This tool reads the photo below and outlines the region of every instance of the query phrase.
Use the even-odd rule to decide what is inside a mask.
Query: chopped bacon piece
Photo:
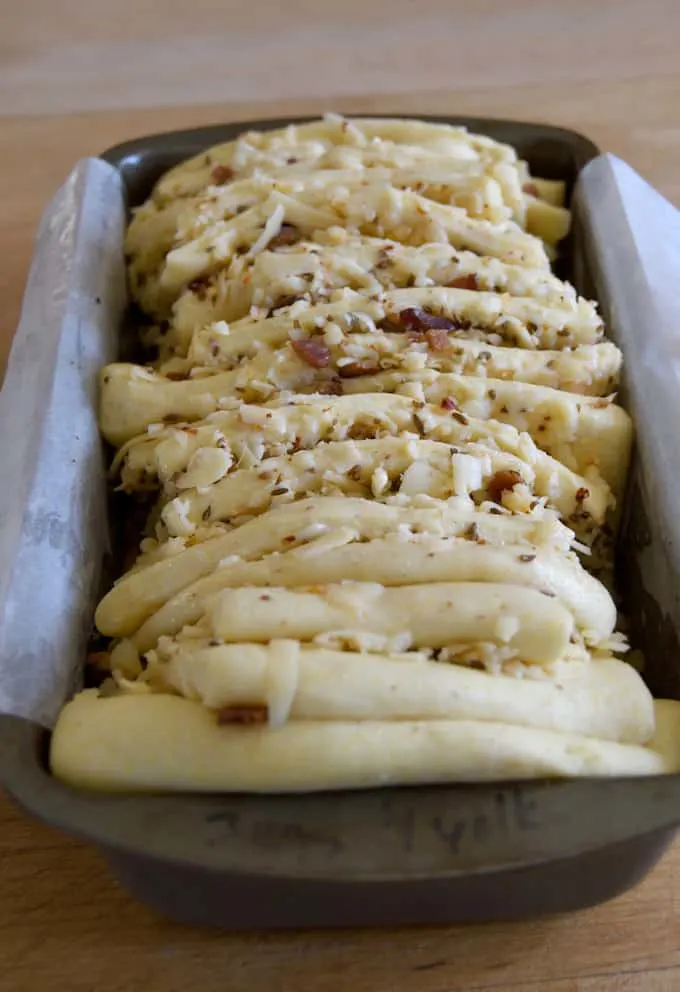
[[[375,438],[379,426],[375,423],[358,422],[351,425],[347,431],[347,438],[354,440],[366,440]]]
[[[448,284],[449,288],[456,288],[470,290],[478,290],[479,287],[476,275],[474,273],[470,273],[457,277]]]
[[[427,331],[425,337],[429,348],[433,351],[444,351],[448,349],[450,344],[448,334],[446,330],[439,328],[435,328]]]
[[[238,705],[232,705],[223,707],[217,711],[217,721],[219,725],[233,725],[252,726],[265,724],[268,720],[268,706],[261,704],[242,704]]]
[[[209,280],[205,278],[200,278],[192,281],[187,286],[188,290],[194,294],[200,300],[204,300],[206,297],[207,291],[209,287]]]
[[[448,396],[442,399],[440,404],[441,408],[447,411],[452,411],[457,409],[457,405],[455,401],[452,397]]]
[[[352,378],[364,375],[370,375],[377,374],[380,370],[380,366],[378,361],[373,359],[358,360],[338,368],[339,375],[343,378]]]
[[[408,308],[400,312],[399,317],[403,325],[407,330],[419,332],[423,332],[431,330],[455,331],[459,326],[455,321],[448,318],[432,314],[420,308]]]
[[[488,482],[487,489],[490,499],[497,503],[501,503],[503,492],[507,490],[511,490],[517,485],[523,482],[522,477],[519,472],[513,469],[504,469],[496,472]]]
[[[111,654],[107,651],[94,651],[87,654],[87,663],[95,668],[102,670],[110,671],[111,667]]]
[[[300,240],[301,233],[297,227],[291,224],[283,223],[277,236],[270,241],[268,247],[270,250],[275,248],[293,245]]]
[[[290,343],[293,350],[300,359],[312,367],[319,369],[328,366],[330,362],[330,352],[328,347],[322,340],[308,339],[292,339]]]
[[[218,185],[224,184],[234,178],[235,174],[234,170],[227,166],[220,164],[216,164],[211,171],[211,177],[214,183]]]
[[[317,393],[323,395],[334,395],[338,396],[343,395],[344,391],[343,385],[341,380],[338,376],[321,381],[315,387]]]

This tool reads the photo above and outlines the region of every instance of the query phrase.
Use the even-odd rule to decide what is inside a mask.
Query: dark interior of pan
[[[239,928],[408,924],[499,919],[566,911],[608,899],[636,882],[662,854],[680,817],[680,777],[439,786],[295,796],[183,795],[116,796],[87,794],[67,788],[47,774],[47,735],[24,720],[0,717],[0,735],[6,787],[19,803],[43,820],[97,844],[128,888],[162,913],[189,922]],[[123,176],[130,209],[144,200],[160,175],[176,163],[247,129],[263,129],[301,122],[299,118],[229,124],[145,137],[112,148],[102,154]],[[475,118],[425,116],[428,120],[459,124],[514,146],[536,176],[566,180],[570,192],[578,173],[599,151],[588,139],[574,132],[550,126]],[[573,244],[566,246],[565,275],[587,270],[570,265]]]

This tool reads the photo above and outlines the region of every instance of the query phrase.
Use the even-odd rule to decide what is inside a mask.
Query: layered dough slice
[[[553,479],[566,479],[570,471],[563,463],[547,455],[529,437],[512,426],[487,417],[470,417],[456,404],[429,403],[403,395],[362,393],[353,396],[335,397],[298,396],[285,401],[272,401],[269,405],[235,404],[233,409],[216,412],[203,421],[151,429],[121,447],[112,468],[114,475],[119,471],[123,488],[132,491],[158,486],[171,493],[191,488],[204,488],[213,484],[233,469],[253,467],[263,460],[313,448],[322,442],[377,439],[391,437],[435,440],[456,446],[475,442],[520,456],[544,478],[540,495],[546,495]],[[603,487],[592,458],[584,460],[584,470],[597,489]],[[588,484],[584,476],[576,480],[579,488]],[[539,427],[550,414],[546,412],[538,422]],[[619,454],[625,461],[625,450]]]
[[[546,305],[534,299],[452,287],[425,287],[388,291],[371,297],[345,289],[337,301],[307,307],[303,300],[266,319],[247,317],[230,325],[223,322],[198,328],[193,334],[186,359],[176,358],[161,366],[160,371],[182,374],[193,368],[215,366],[227,368],[261,348],[278,349],[289,339],[298,340],[321,336],[326,344],[339,344],[346,338],[349,344],[359,335],[375,332],[420,335],[438,350],[443,351],[461,341],[469,344],[480,342],[495,346],[529,350],[559,350],[598,344],[603,338],[603,325],[596,312],[587,313]]]
[[[537,446],[573,470],[583,474],[594,467],[610,486],[617,499],[622,495],[626,482],[633,440],[633,425],[629,414],[609,397],[591,397],[554,388],[516,381],[438,372],[429,369],[411,373],[389,371],[347,380],[343,383],[343,393],[354,396],[370,395],[372,404],[381,393],[395,393],[470,417],[507,423],[531,436]]]
[[[219,321],[236,321],[254,310],[263,317],[297,299],[319,304],[335,291],[349,289],[372,296],[385,290],[432,285],[449,286],[532,298],[547,306],[563,308],[579,315],[582,321],[596,321],[596,309],[591,302],[578,297],[571,285],[558,279],[543,268],[534,269],[502,262],[498,259],[457,250],[446,244],[435,243],[414,247],[385,239],[348,235],[344,230],[333,229],[325,239],[321,233],[316,242],[296,241],[300,233],[289,224],[278,236],[277,243],[254,255],[240,255],[209,277],[190,284],[179,296],[173,305],[168,327],[161,328],[153,340],[164,349],[185,355],[195,329]]]
[[[260,201],[242,210],[229,200],[226,219],[219,219],[196,231],[182,228],[183,215],[175,203],[167,208],[178,225],[171,246],[163,251],[160,263],[145,254],[144,247],[149,240],[157,243],[157,231],[167,231],[171,225],[163,210],[150,216],[138,214],[136,227],[130,229],[127,246],[131,261],[132,285],[139,300],[149,312],[163,316],[182,290],[194,280],[205,278],[229,262],[239,252],[256,254],[280,237],[284,224],[294,226],[301,236],[311,237],[318,231],[341,225],[351,233],[390,238],[412,245],[439,242],[497,258],[507,263],[549,269],[549,260],[541,241],[525,232],[512,221],[497,223],[469,216],[463,208],[438,203],[410,190],[398,190],[385,183],[364,184],[358,180],[334,191],[332,202],[323,187],[287,191],[293,185],[259,183]],[[246,183],[249,196],[256,183]]]
[[[347,523],[334,528],[317,523],[318,533],[299,544],[296,535],[286,534],[277,549],[252,560],[230,555],[213,571],[172,595],[128,637],[136,656],[153,647],[160,637],[178,634],[184,626],[197,623],[214,597],[222,589],[241,586],[294,588],[309,583],[320,586],[347,581],[373,581],[387,587],[418,583],[467,582],[504,583],[537,589],[561,602],[570,612],[585,643],[592,646],[608,641],[615,627],[616,613],[612,598],[601,583],[585,572],[575,556],[558,554],[552,548],[523,541],[495,546],[479,535],[484,532],[483,513],[468,523],[461,536],[451,537],[406,533],[368,538],[365,528]],[[114,648],[112,665],[136,669],[137,661],[126,646],[120,651]],[[99,625],[112,633],[130,632],[124,623],[108,625],[102,618]],[[111,603],[105,600],[100,615],[108,620]],[[129,591],[122,588],[117,597],[119,606]],[[181,568],[181,558],[174,563],[175,573]]]
[[[397,506],[354,497],[327,496],[280,505],[228,531],[210,531],[197,543],[186,538],[177,538],[146,549],[135,566],[116,583],[99,604],[95,618],[98,629],[107,636],[129,636],[168,602],[170,613],[180,615],[183,605],[169,602],[186,589],[188,598],[200,611],[205,589],[191,584],[208,581],[208,594],[220,588],[221,577],[213,587],[212,573],[219,572],[227,586],[234,570],[263,560],[282,564],[282,554],[300,553],[285,584],[300,584],[306,568],[305,550],[309,566],[319,569],[319,561],[313,565],[310,560],[356,542],[370,547],[372,542],[394,538],[408,542],[410,538],[453,539],[496,548],[519,545],[528,559],[541,547],[547,555],[567,556],[575,534],[552,516],[515,516],[432,502],[425,506]],[[473,579],[478,575],[494,575],[493,571],[472,571],[466,555],[460,562],[452,560],[439,566],[449,570],[442,577]],[[384,584],[399,584],[403,579],[397,570],[390,581],[385,570],[392,566],[383,560]],[[612,622],[606,591],[599,605],[607,624]],[[526,561],[527,568],[526,576],[532,573],[532,561]],[[194,622],[201,613],[191,615],[186,622]]]
[[[258,173],[270,174],[281,169],[364,168],[368,166],[421,167],[432,162],[447,162],[453,171],[483,172],[501,167],[497,174],[503,178],[507,198],[521,209],[522,193],[519,180],[526,177],[512,147],[447,124],[389,119],[346,119],[336,115],[327,115],[323,121],[260,132],[246,132],[234,140],[214,147],[169,170],[156,184],[152,193],[153,201],[160,204],[176,198],[196,195],[207,187]]]
[[[249,403],[264,403],[283,392],[335,394],[362,392],[362,381],[383,372],[406,374],[428,371],[468,375],[538,385],[594,397],[608,397],[617,386],[621,365],[621,353],[610,341],[563,351],[530,351],[492,346],[484,343],[459,339],[443,350],[404,334],[386,334],[379,332],[354,336],[350,344],[290,342],[278,349],[261,348],[255,356],[226,371],[204,369],[198,374],[163,375],[151,369],[123,362],[107,366],[101,374],[100,423],[104,437],[117,447],[147,430],[148,425],[197,420],[233,404],[234,399]]]
[[[457,720],[494,721],[644,745],[654,733],[654,704],[639,674],[625,663],[612,658],[564,669],[556,680],[502,678],[469,667],[430,660],[425,653],[342,651],[283,639],[264,644],[248,642],[211,645],[203,639],[183,642],[165,639],[151,655],[143,681],[136,684],[141,690],[176,693],[201,703],[227,723],[230,709],[260,707],[270,726],[279,727],[289,721],[406,720]]]
[[[490,503],[515,513],[540,513],[553,511],[569,522],[581,541],[590,545],[614,504],[610,489],[600,478],[583,479],[535,448],[534,464],[516,454],[470,441],[457,446],[438,441],[386,437],[378,440],[323,442],[311,450],[264,459],[252,468],[235,469],[210,485],[185,490],[165,504],[159,518],[168,536],[185,536],[195,533],[203,523],[229,522],[244,516],[259,514],[274,503],[294,500],[305,496],[342,494],[407,503],[418,497],[456,501],[465,507]]]
[[[54,774],[74,787],[107,791],[141,792],[163,790],[194,792],[235,791],[273,793],[288,793],[453,782],[473,782],[590,776],[642,776],[677,772],[680,767],[678,737],[678,703],[664,701],[655,703],[656,736],[645,746],[604,740],[575,733],[552,731],[500,721],[430,720],[292,721],[274,732],[268,727],[221,726],[208,708],[196,701],[164,694],[125,695],[103,698],[88,690],[66,705],[51,741],[50,764]]]

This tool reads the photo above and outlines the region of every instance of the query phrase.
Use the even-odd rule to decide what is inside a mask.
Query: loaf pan
[[[97,846],[128,890],[164,915],[187,922],[235,929],[419,924],[506,919],[575,910],[611,898],[637,882],[662,855],[680,821],[680,776],[422,787],[302,796],[204,795],[112,796],[75,791],[51,777],[47,769],[49,722],[7,715],[0,717],[1,777],[6,791],[19,805],[45,822]],[[633,377],[624,387],[625,399],[637,422],[639,442],[625,509],[618,556],[618,577],[634,645],[642,648],[648,662],[645,674],[654,693],[680,698],[679,620],[673,590],[680,587],[680,557],[668,542],[675,529],[674,506],[664,501],[661,472],[680,472],[680,453],[666,448],[662,467],[657,435],[658,406],[675,402],[668,392],[652,407]],[[575,132],[542,125],[484,119],[427,117],[431,120],[459,124],[513,145],[537,176],[565,180],[570,194],[574,188],[574,229],[563,265],[580,290],[597,297],[634,375],[638,357],[635,330],[653,335],[659,328],[632,328],[624,281],[613,278],[620,257],[607,254],[611,246],[635,259],[634,231],[615,184],[617,162],[601,157],[593,143]],[[300,119],[255,121],[149,136],[110,149],[100,156],[121,176],[127,210],[144,201],[160,174],[176,163],[248,128],[273,128]],[[100,570],[109,552],[102,472],[92,469],[93,496],[82,544],[82,560],[96,565],[81,599],[90,621]],[[76,684],[83,656],[76,650],[61,660]],[[593,158],[591,193],[584,193],[577,177]],[[83,364],[83,387],[93,395],[94,366]],[[70,527],[70,507],[43,507]],[[8,381],[26,374],[18,358],[10,363]],[[54,386],[65,372],[57,356],[49,380]],[[119,315],[114,333],[122,343],[125,322]],[[87,464],[76,448],[74,472]],[[13,349],[20,355],[24,330],[20,329]]]

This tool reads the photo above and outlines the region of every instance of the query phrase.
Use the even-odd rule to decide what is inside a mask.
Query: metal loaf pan
[[[181,795],[113,796],[76,792],[50,777],[46,765],[48,733],[24,719],[0,717],[3,783],[10,796],[38,818],[96,845],[130,891],[165,915],[188,922],[238,928],[393,925],[506,919],[572,910],[609,899],[636,883],[665,851],[680,820],[680,777],[423,787],[303,796]],[[663,618],[668,614],[648,592],[637,553],[658,539],[645,522],[654,517],[642,471],[636,462],[622,537],[621,588],[627,593],[634,640],[654,662],[649,669],[651,688],[680,697],[680,671],[676,628]],[[178,162],[248,128],[270,128],[294,121],[266,120],[148,136],[107,150],[101,157],[121,172],[130,208],[143,201],[162,172]],[[566,180],[570,191],[580,170],[599,153],[592,143],[575,132],[547,126],[476,118],[428,118],[462,125],[514,145],[536,175]],[[609,318],[618,307],[589,253],[588,218],[578,208],[566,265],[581,289],[599,297]],[[94,538],[88,554],[101,561],[106,548]]]

